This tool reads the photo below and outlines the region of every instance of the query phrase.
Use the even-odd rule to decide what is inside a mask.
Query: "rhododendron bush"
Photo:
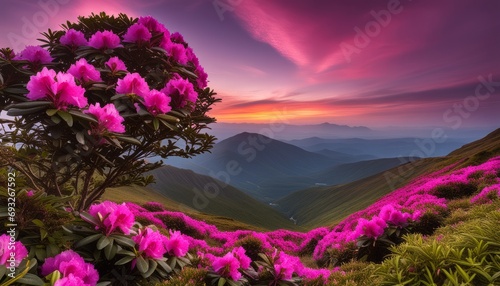
[[[8,48],[0,49],[0,108],[6,111],[12,119],[2,119],[2,130],[0,137],[2,144],[12,146],[11,154],[5,157],[10,165],[27,177],[27,183],[31,188],[59,196],[73,196],[72,207],[76,210],[86,209],[109,187],[133,184],[148,184],[152,178],[144,178],[142,174],[160,166],[162,162],[152,163],[144,160],[153,156],[165,158],[169,156],[189,157],[206,151],[213,145],[214,137],[206,133],[207,125],[215,120],[206,114],[218,99],[214,97],[215,93],[207,87],[207,76],[193,51],[179,33],[173,33],[152,17],[130,18],[122,14],[117,17],[101,14],[88,17],[80,17],[77,23],[67,22],[60,30],[44,32],[43,44],[39,46],[27,46],[23,51],[13,51]]]

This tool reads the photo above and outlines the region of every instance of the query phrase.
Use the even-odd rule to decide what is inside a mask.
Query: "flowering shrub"
[[[22,260],[27,257],[28,253],[26,247],[22,243],[18,241],[12,242],[11,241],[12,236],[6,234],[0,235],[0,265],[7,267],[18,267]]]
[[[82,257],[72,250],[67,250],[54,257],[47,258],[41,268],[41,274],[44,276],[55,276],[55,278],[51,278],[52,281],[57,281],[53,286],[75,285],[88,286],[95,286],[99,279],[99,275],[92,264],[85,262]]]
[[[88,17],[80,17],[76,23],[68,22],[62,26],[63,30],[43,32],[45,38],[41,46],[27,46],[24,50],[15,52],[8,48],[0,49],[0,108],[14,119],[0,119],[5,131],[0,134],[1,141],[17,148],[8,158],[9,164],[28,178],[27,182],[32,189],[60,196],[72,195],[72,208],[79,211],[86,209],[101,196],[106,188],[134,183],[143,185],[151,182],[151,177],[143,178],[142,174],[160,166],[162,162],[150,163],[145,158],[176,156],[187,157],[207,151],[213,144],[215,138],[203,132],[215,120],[206,114],[218,100],[207,86],[207,76],[193,51],[178,32],[171,34],[164,26],[152,17],[130,18],[122,14],[117,17],[101,14]]]

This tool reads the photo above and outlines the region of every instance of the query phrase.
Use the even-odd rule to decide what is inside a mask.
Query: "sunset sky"
[[[335,1],[327,0],[304,1],[300,0],[174,0],[134,1],[46,0],[33,1],[3,0],[0,12],[0,47],[11,46],[18,52],[25,44],[36,44],[37,32],[43,32],[68,20],[75,21],[77,16],[103,11],[115,15],[122,12],[134,17],[150,15],[162,22],[171,32],[178,31],[195,51],[209,76],[209,85],[224,100],[210,113],[221,122],[270,122],[279,114],[293,124],[330,123],[373,127],[390,126],[432,126],[455,127],[498,126],[500,117],[500,1],[494,0],[475,1],[455,0],[434,1],[426,0]],[[481,81],[491,83],[487,86],[481,85]]]

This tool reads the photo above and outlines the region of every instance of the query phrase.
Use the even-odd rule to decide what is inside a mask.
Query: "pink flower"
[[[74,275],[70,273],[67,277],[62,278],[58,280],[54,283],[54,286],[86,286],[90,284],[86,284],[81,278]]]
[[[111,132],[120,133],[125,133],[125,127],[122,123],[124,119],[119,113],[114,105],[110,103],[102,107],[101,108],[100,103],[96,103],[89,106],[88,110],[84,111],[84,113],[91,114],[97,118],[98,122],[98,126],[94,130],[97,134],[101,134],[107,131]]]
[[[282,251],[281,251],[278,258],[274,263],[274,269],[277,277],[281,278],[279,279],[287,280],[291,279],[295,269],[296,261],[291,257]]]
[[[188,102],[195,103],[198,97],[198,95],[195,91],[193,86],[187,79],[180,78],[175,78],[171,79],[161,91],[172,98],[172,102],[171,103],[172,107],[177,108],[182,108],[186,106]]]
[[[116,92],[122,94],[135,94],[144,97],[149,93],[149,87],[146,81],[141,77],[139,73],[134,73],[130,74],[127,74],[123,79],[119,79],[117,82]]]
[[[79,31],[72,29],[68,29],[70,30],[66,31],[65,35],[61,36],[60,41],[60,43],[64,45],[77,47],[84,46],[88,44],[88,42],[85,38],[84,34],[80,31]]]
[[[230,278],[235,281],[239,280],[242,276],[238,269],[240,268],[240,264],[237,258],[234,257],[233,253],[229,252],[223,257],[216,257],[213,262],[212,266],[215,272],[216,272],[223,277]]]
[[[157,231],[153,231],[151,228],[147,228],[142,231],[137,235],[132,238],[136,243],[139,247],[138,250],[142,253],[144,258],[161,259],[166,252],[165,245],[167,238]]]
[[[65,109],[70,105],[82,108],[87,105],[87,100],[84,95],[85,89],[77,85],[76,84],[74,78],[71,74],[65,74],[60,72],[56,74],[54,70],[49,70],[45,67],[35,75],[30,77],[30,80],[27,85],[29,93],[26,95],[28,99],[33,100],[46,99],[51,100],[58,109]]]
[[[189,248],[189,244],[188,240],[185,239],[179,231],[172,232],[171,230],[171,234],[169,239],[165,241],[165,248],[168,253],[177,257],[181,257],[185,256]]]
[[[120,40],[119,36],[115,34],[111,31],[98,31],[90,37],[89,42],[89,46],[90,46],[96,49],[112,49],[116,48],[120,46]]]
[[[366,220],[367,219],[361,218],[359,219],[358,224],[355,230],[355,233],[359,235],[364,235],[368,237],[377,239],[379,237],[383,234],[385,229],[387,225],[385,221],[379,217],[375,216],[370,221]]]
[[[116,57],[111,57],[105,64],[110,70],[111,72],[115,73],[119,71],[127,71],[127,69],[123,61],[121,61],[118,57],[114,56]]]
[[[97,226],[104,229],[107,236],[112,233],[118,228],[125,234],[129,235],[130,230],[133,225],[135,221],[135,216],[124,203],[120,205],[110,201],[105,201],[101,203],[93,205],[89,208],[89,214],[102,222],[102,226]]]
[[[203,89],[206,87],[207,87],[207,80],[208,76],[207,74],[201,66],[197,66],[196,70],[195,68],[195,73],[198,77],[196,80],[198,87],[198,88]]]
[[[168,56],[173,58],[174,60],[183,65],[187,64],[188,60],[188,58],[186,54],[186,50],[184,46],[184,45],[177,43],[169,42],[165,42],[160,46],[163,48],[167,51]]]
[[[62,278],[68,278],[66,281],[73,283],[80,280],[76,279],[79,278],[86,284],[79,284],[82,285],[96,285],[99,279],[99,275],[92,264],[85,262],[82,257],[72,250],[69,250],[62,252],[54,257],[47,258],[41,268],[41,275],[46,276],[57,270],[61,273]],[[65,281],[59,283],[59,285],[67,285],[65,284],[61,284]]]
[[[125,42],[130,42],[134,43],[141,42],[146,42],[150,40],[152,36],[150,32],[147,27],[139,23],[136,23],[129,27],[123,38]]]
[[[154,116],[158,115],[159,114],[164,114],[170,111],[171,109],[170,105],[171,98],[166,95],[162,92],[153,89],[149,93],[148,92],[144,98],[144,104],[149,112]]]
[[[179,43],[183,43],[185,42],[183,37],[180,33],[176,32],[175,32],[171,34],[171,38],[170,36],[172,42]]]
[[[26,196],[28,197],[32,197],[34,195],[35,191],[34,190],[30,190],[26,192]]]
[[[239,246],[241,247],[234,248],[232,251],[233,256],[237,258],[240,264],[240,268],[243,269],[247,269],[249,268],[251,263],[251,259],[245,254],[246,250],[243,247]]]
[[[94,66],[89,64],[85,58],[82,58],[75,63],[76,64],[71,65],[67,72],[71,74],[76,78],[82,81],[82,82],[95,81],[102,81],[100,74],[98,70],[96,70]]]
[[[398,227],[404,227],[408,225],[408,221],[411,217],[412,216],[408,213],[403,213],[399,210],[395,209],[393,205],[390,204],[388,205],[383,206],[379,214],[379,217],[389,223]]]
[[[22,260],[28,256],[28,252],[25,246],[20,242],[14,240],[14,237],[6,234],[0,235],[0,265],[3,265],[8,268],[13,267],[18,267]],[[14,253],[13,257],[10,253]]]
[[[48,51],[39,46],[26,46],[26,48],[13,58],[15,59],[13,60],[26,60],[34,64],[46,64],[50,63],[54,60],[53,59]]]
[[[192,63],[195,67],[198,67],[199,65],[199,61],[197,57],[194,53],[191,47],[187,47],[189,48],[186,48],[186,54],[188,61]]]
[[[159,32],[164,34],[164,36],[170,37],[170,34],[163,24],[159,23],[157,20],[150,16],[145,16],[147,17],[140,17],[137,23],[142,25],[146,27],[150,32]]]

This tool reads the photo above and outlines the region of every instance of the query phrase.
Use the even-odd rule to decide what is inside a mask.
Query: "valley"
[[[268,229],[308,229],[324,225],[334,224],[353,212],[363,209],[379,198],[415,178],[438,168],[443,164],[466,159],[479,149],[493,152],[495,148],[484,143],[497,140],[486,138],[449,151],[457,145],[465,145],[458,140],[451,140],[446,144],[435,149],[450,153],[449,155],[429,158],[405,157],[397,154],[410,154],[416,140],[411,138],[389,139],[322,139],[317,137],[283,142],[255,133],[244,132],[218,142],[210,152],[190,159],[168,158],[165,166],[152,172],[156,179],[156,183],[148,187],[153,190],[184,207],[203,213],[226,217]]]

